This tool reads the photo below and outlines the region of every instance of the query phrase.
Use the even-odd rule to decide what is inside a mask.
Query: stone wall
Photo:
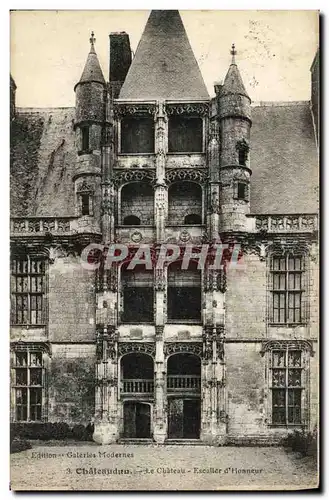
[[[53,422],[65,422],[69,424],[73,424],[80,423],[86,425],[92,421],[94,416],[95,400],[95,345],[87,344],[76,344],[70,345],[56,344],[52,346],[52,355],[49,364],[49,368],[47,376],[48,386],[48,421]]]
[[[57,257],[53,264],[49,264],[49,340],[52,342],[82,342],[95,340],[95,291],[94,287],[95,279],[94,272],[85,270],[81,265],[80,257],[67,256],[69,257]]]

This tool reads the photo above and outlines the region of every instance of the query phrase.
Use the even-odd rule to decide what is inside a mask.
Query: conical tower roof
[[[221,89],[220,96],[228,95],[233,94],[239,94],[247,97],[250,99],[243,83],[243,81],[236,63],[235,58],[236,53],[234,44],[233,43],[231,52],[232,56],[232,61],[225,78],[224,83]]]
[[[208,93],[181,19],[179,12],[175,10],[153,10],[150,15],[138,46],[135,55],[120,93],[119,98],[128,99],[155,99],[159,98],[170,99],[209,99]]]
[[[80,79],[78,83],[95,82],[104,84],[106,83],[103,74],[97,55],[95,49],[94,44],[96,40],[94,37],[94,33],[92,32],[90,40],[91,45],[90,49],[84,69]]]

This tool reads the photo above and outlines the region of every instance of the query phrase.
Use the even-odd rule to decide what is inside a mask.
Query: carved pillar
[[[165,233],[165,221],[167,217],[168,205],[168,198],[167,187],[165,181],[165,172],[168,136],[167,118],[164,101],[157,101],[157,109],[155,117],[155,143],[156,165],[156,176],[154,200],[155,206],[154,205],[156,230],[156,240],[159,244],[164,241]]]
[[[215,241],[218,237],[219,229],[220,199],[219,172],[219,139],[218,124],[215,120],[211,125],[210,135],[208,144],[207,155],[209,170],[208,197],[208,219],[207,221],[208,229],[207,233],[209,234],[210,241]]]
[[[156,326],[156,345],[155,368],[155,394],[154,417],[154,426],[153,435],[156,442],[161,444],[165,441],[167,434],[166,402],[166,375],[164,353],[164,341],[163,334],[164,326],[160,326]]]
[[[223,328],[207,327],[204,330],[203,343],[202,384],[202,395],[203,407],[201,427],[201,437],[202,441],[212,444],[224,444],[226,436],[226,417],[225,394],[225,377],[223,332]]]
[[[114,242],[114,200],[115,194],[112,180],[113,178],[114,152],[115,148],[114,141],[114,130],[113,125],[114,121],[113,114],[113,103],[111,98],[107,92],[105,98],[106,118],[102,133],[101,157],[102,173],[102,194],[101,213],[102,233],[104,243]]]
[[[114,327],[106,327],[99,324],[97,328],[96,349],[97,358],[96,363],[96,392],[95,396],[96,400],[94,431],[93,440],[99,444],[108,444],[116,442],[118,438],[118,422],[119,418],[117,405],[118,395],[117,362],[117,336]]]

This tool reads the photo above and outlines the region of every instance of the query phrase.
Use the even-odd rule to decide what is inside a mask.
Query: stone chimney
[[[110,41],[110,52],[109,75],[110,88],[112,97],[116,99],[119,95],[120,90],[124,82],[132,61],[132,59],[129,36],[126,32],[121,32],[119,33],[112,33],[109,35]]]

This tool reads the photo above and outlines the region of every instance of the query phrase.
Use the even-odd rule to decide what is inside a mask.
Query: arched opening
[[[134,324],[139,323],[148,323],[153,322],[154,316],[153,270],[146,270],[144,266],[137,266],[132,270],[127,269],[128,264],[121,267],[121,292],[122,296],[121,319],[122,323],[130,323]]]
[[[134,116],[129,116],[121,119],[121,153],[125,153],[129,154],[134,153],[138,153],[142,154],[154,152],[154,120],[152,117]]]
[[[186,215],[184,220],[184,224],[189,225],[198,225],[202,224],[202,219],[200,215],[198,214],[190,214]]]
[[[188,224],[185,220],[185,218],[193,213],[194,219],[197,215],[198,219],[197,225],[202,223],[202,189],[199,184],[189,181],[179,181],[170,185],[168,192],[168,224],[179,225]]]
[[[154,362],[152,357],[144,353],[137,352],[127,354],[122,357],[120,362],[121,384],[121,396],[132,398],[140,397],[149,398],[153,395],[154,389]],[[124,437],[129,438],[149,438],[151,433],[151,419],[150,404],[144,401],[137,400],[124,401],[123,413],[124,425]]]
[[[125,225],[129,222],[125,222],[127,217],[134,217],[140,221],[137,225],[154,225],[154,194],[153,189],[147,182],[132,182],[123,186],[121,192],[121,220]],[[133,225],[136,223],[130,224],[128,225]]]
[[[181,323],[188,322],[201,322],[201,270],[198,271],[196,262],[191,261],[188,270],[181,269],[181,262],[179,261],[171,264],[168,268],[168,321]]]
[[[190,353],[178,353],[169,357],[167,364],[167,375],[168,413],[168,437],[172,439],[199,439],[200,435],[201,413],[201,399],[200,395],[201,389],[201,362],[200,357]]]
[[[173,115],[169,117],[168,130],[168,151],[171,152],[189,153],[194,152],[200,153],[203,149],[203,119],[197,116]]]
[[[129,215],[129,216],[124,217],[123,221],[123,225],[130,225],[134,226],[139,225],[141,224],[140,219],[139,217],[133,215]]]

